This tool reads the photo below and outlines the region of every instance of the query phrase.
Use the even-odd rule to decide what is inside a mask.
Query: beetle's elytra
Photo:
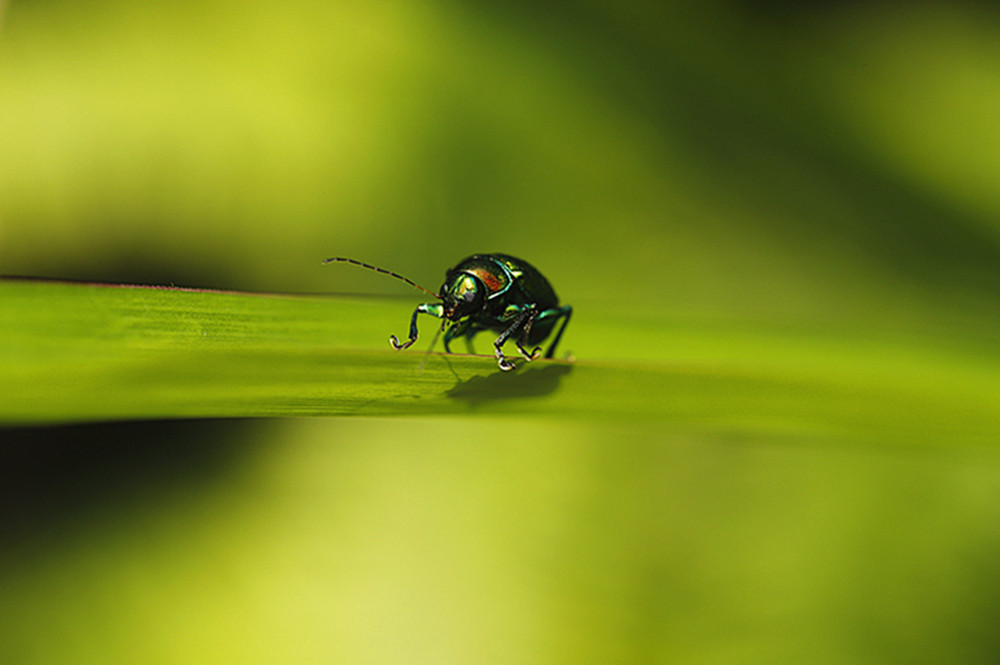
[[[394,334],[389,341],[395,349],[406,349],[418,339],[417,316],[422,313],[442,319],[442,331],[447,327],[444,337],[445,350],[450,353],[450,342],[459,337],[471,338],[480,331],[492,330],[500,334],[493,343],[500,370],[510,371],[515,365],[504,356],[501,348],[508,339],[513,338],[520,354],[528,361],[538,358],[542,348],[537,346],[549,336],[561,319],[561,324],[545,354],[546,359],[552,357],[572,314],[572,306],[559,304],[559,300],[548,280],[527,261],[505,254],[477,254],[464,259],[446,273],[445,280],[436,294],[393,272],[349,258],[333,257],[323,262],[347,262],[380,272],[401,280],[437,298],[440,302],[424,303],[417,306],[412,315],[408,339],[401,343]]]

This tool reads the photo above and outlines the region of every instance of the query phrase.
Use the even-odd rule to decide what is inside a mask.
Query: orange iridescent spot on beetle
[[[501,290],[507,286],[507,280],[503,278],[503,273],[499,274],[483,269],[474,269],[470,271],[480,279],[489,290],[494,293]]]

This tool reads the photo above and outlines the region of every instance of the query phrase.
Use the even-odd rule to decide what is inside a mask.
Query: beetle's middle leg
[[[542,351],[542,347],[536,346],[529,354],[524,347],[528,342],[532,326],[538,317],[539,313],[535,305],[530,306],[531,313],[524,325],[516,341],[516,345],[520,353],[527,361],[531,361],[537,359]]]
[[[537,309],[533,304],[523,310],[517,315],[512,324],[505,329],[498,337],[494,343],[499,368],[504,371],[509,371],[514,369],[515,365],[504,357],[501,348],[510,336],[527,326],[530,330],[530,325],[537,313]],[[522,342],[525,338],[523,333],[516,342],[519,350],[527,360],[533,360],[533,354],[528,354],[523,348]]]

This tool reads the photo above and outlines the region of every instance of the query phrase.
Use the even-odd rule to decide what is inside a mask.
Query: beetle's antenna
[[[394,272],[350,258],[344,257],[332,257],[324,260],[323,263],[326,264],[336,262],[346,262],[375,271],[380,273],[385,274],[405,282],[413,287],[426,293],[440,300],[440,296],[421,286],[407,278]]]

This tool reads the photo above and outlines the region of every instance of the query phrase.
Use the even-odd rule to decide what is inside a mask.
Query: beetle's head
[[[478,278],[467,274],[459,274],[452,278],[448,278],[441,288],[440,294],[443,304],[445,318],[453,321],[457,321],[466,316],[473,314],[482,309],[485,299],[486,287]]]

